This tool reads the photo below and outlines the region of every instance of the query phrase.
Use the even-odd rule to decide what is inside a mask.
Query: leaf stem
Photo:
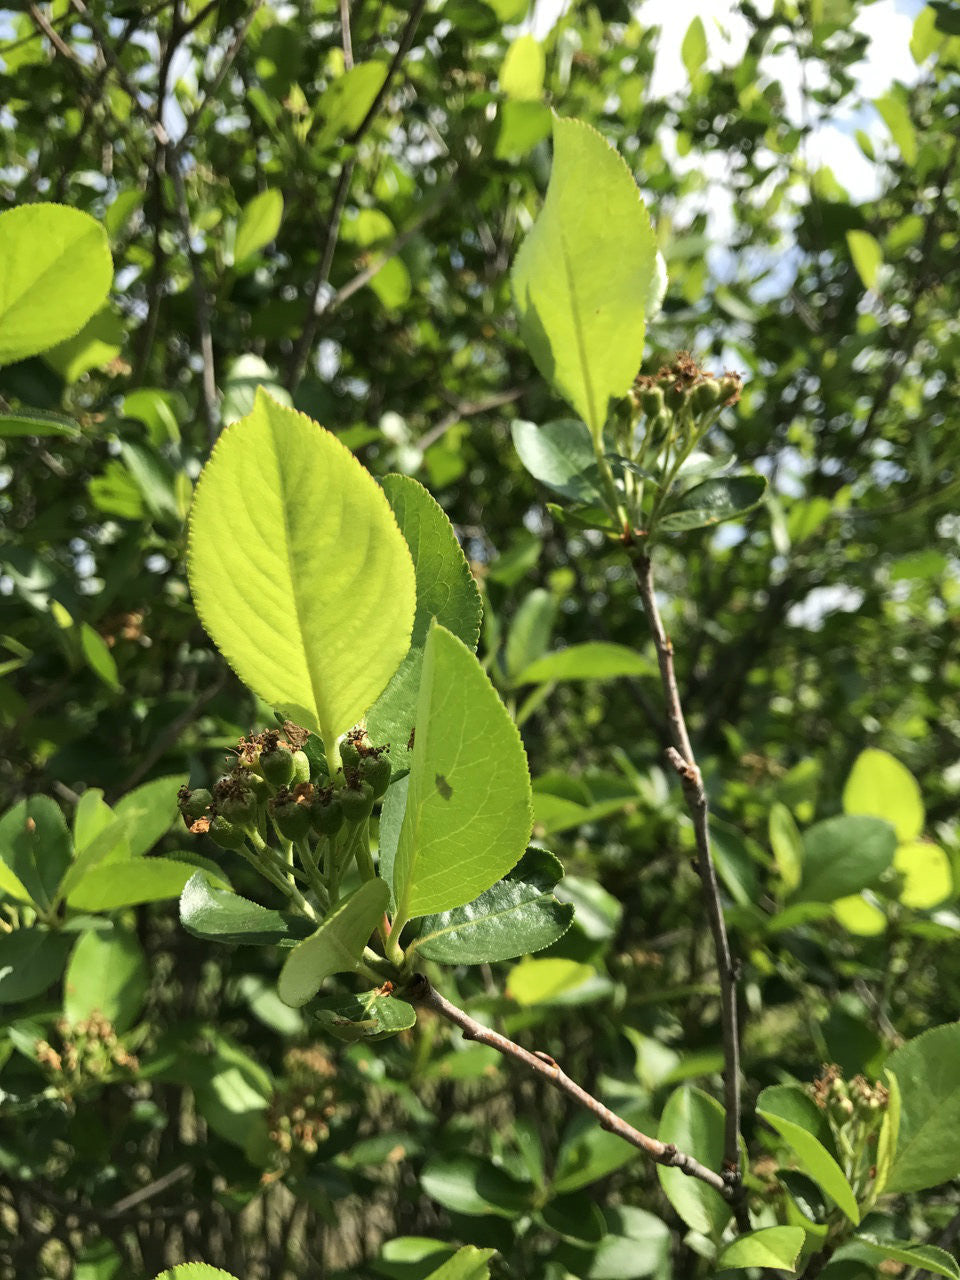
[[[730,1201],[734,1195],[734,1189],[724,1177],[703,1165],[693,1157],[681,1152],[672,1144],[662,1142],[645,1134],[628,1123],[567,1076],[551,1056],[539,1051],[529,1051],[501,1034],[483,1025],[441,995],[423,974],[415,974],[402,993],[404,997],[421,1006],[430,1009],[459,1028],[466,1039],[489,1046],[532,1071],[592,1114],[603,1129],[620,1137],[662,1166],[674,1168],[709,1185]]]

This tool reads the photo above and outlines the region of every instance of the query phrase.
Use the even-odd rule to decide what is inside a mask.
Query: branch
[[[302,379],[321,317],[327,308],[321,302],[322,292],[329,279],[341,221],[356,160],[355,154],[342,165],[328,221],[324,249],[310,289],[309,310],[301,333],[294,347],[285,383],[287,390],[293,393]],[[392,80],[413,42],[418,24],[426,6],[426,0],[417,0],[408,17],[396,51],[389,65],[383,84],[358,127],[345,141],[355,148],[370,126],[386,95]],[[349,30],[349,23],[344,26],[345,35]]]
[[[219,416],[219,402],[217,396],[211,325],[211,305],[202,273],[202,263],[192,244],[190,218],[186,192],[178,154],[171,147],[166,154],[167,168],[172,179],[176,196],[177,212],[193,277],[196,295],[196,324],[202,362],[202,402],[205,422],[211,446],[215,443]]]
[[[424,452],[441,438],[452,427],[464,418],[477,415],[516,401],[522,397],[525,389],[521,387],[497,393],[478,401],[458,401],[452,410],[445,415],[437,424],[423,435],[416,443],[419,450]]]
[[[680,778],[695,832],[699,873],[704,891],[719,973],[724,1060],[724,1095],[725,1115],[724,1168],[734,1190],[733,1200],[740,1230],[749,1230],[749,1225],[742,1199],[742,1187],[739,1169],[739,1135],[741,1103],[738,1016],[736,992],[736,972],[729,947],[716,873],[711,854],[708,818],[708,801],[701,774],[691,746],[680,699],[673,659],[673,646],[665,630],[656,601],[652,564],[648,555],[639,554],[634,564],[638,586],[655,644],[673,745],[667,749],[667,758]]]
[[[618,1116],[566,1075],[552,1057],[540,1051],[530,1052],[506,1037],[478,1022],[439,993],[423,974],[415,974],[403,992],[404,996],[415,1003],[431,1010],[460,1028],[465,1038],[488,1046],[528,1068],[593,1115],[603,1129],[616,1135],[643,1152],[658,1164],[679,1169],[686,1175],[696,1178],[712,1187],[727,1199],[732,1197],[733,1187],[721,1176],[700,1163],[693,1157],[681,1152],[672,1144],[662,1142],[643,1133]]]
[[[386,76],[382,85],[359,125],[346,141],[355,146],[364,135],[372,123],[389,90],[392,80],[412,45],[418,25],[426,6],[426,0],[417,0],[408,17],[406,25],[401,35],[397,49],[388,67]]]
[[[345,70],[352,69],[354,62],[350,21],[350,0],[340,0],[340,13],[342,33],[342,42]]]

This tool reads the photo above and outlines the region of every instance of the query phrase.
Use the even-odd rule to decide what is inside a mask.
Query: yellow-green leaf
[[[554,118],[554,163],[544,205],[517,256],[511,277],[522,337],[540,371],[580,415],[598,439],[606,419],[611,398],[626,394],[641,363],[647,312],[654,308],[659,290],[656,243],[648,215],[631,172],[620,156],[594,129],[578,120]]]
[[[196,607],[204,626],[243,681],[263,699],[322,736],[330,756],[338,736],[359,720],[384,688],[409,647],[415,608],[414,570],[409,551],[382,490],[338,440],[306,416],[278,404],[261,390],[249,415],[225,430],[198,482],[191,515],[188,569]]]
[[[924,808],[919,786],[909,771],[888,752],[871,748],[862,752],[856,759],[846,782],[843,793],[843,808],[846,813],[868,815],[883,818],[892,825],[900,842],[912,841],[922,833],[924,822]]]

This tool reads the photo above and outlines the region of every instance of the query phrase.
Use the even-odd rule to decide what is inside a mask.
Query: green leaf
[[[292,397],[280,381],[275,369],[259,356],[246,352],[230,363],[222,382],[221,421],[225,427],[251,414],[255,406],[258,390],[262,388],[276,403],[292,409]]]
[[[778,872],[786,893],[791,893],[800,885],[803,863],[803,842],[788,806],[776,801],[771,808],[768,823],[769,838]]]
[[[888,1102],[884,1113],[877,1145],[876,1172],[874,1180],[874,1189],[877,1196],[884,1192],[888,1184],[891,1170],[898,1150],[902,1104],[899,1082],[895,1073],[887,1067],[884,1072],[888,1094]]]
[[[0,414],[0,438],[24,436],[61,436],[73,438],[79,437],[81,433],[78,423],[68,418],[33,409],[23,409],[17,412]]]
[[[532,476],[556,492],[573,500],[590,504],[603,502],[597,483],[596,458],[588,428],[579,419],[561,419],[538,426],[531,422],[517,419],[510,426],[514,445],[525,468]]]
[[[543,46],[534,36],[528,34],[519,37],[509,45],[498,76],[501,91],[509,98],[520,101],[539,100],[543,93],[546,64]]]
[[[637,1280],[641,1277],[665,1275],[671,1248],[670,1230],[666,1223],[649,1212],[629,1205],[621,1205],[604,1210],[606,1233],[590,1250],[581,1246],[561,1245],[555,1256],[567,1271],[582,1280]]]
[[[907,104],[894,87],[887,95],[875,100],[874,104],[887,126],[904,162],[908,165],[912,165],[916,162],[918,148],[916,131],[912,122]]]
[[[909,1041],[888,1057],[885,1067],[895,1075],[899,1085],[901,1110],[897,1148],[885,1191],[890,1192],[910,1192],[936,1186],[960,1176],[960,1022],[953,1022],[932,1029]]]
[[[387,475],[382,485],[413,560],[416,586],[416,606],[410,650],[367,716],[368,733],[375,744],[391,743],[390,759],[395,773],[410,767],[411,752],[407,745],[414,726],[426,639],[432,617],[474,650],[479,637],[482,609],[479,592],[451,523],[440,506],[417,480],[399,475]]]
[[[706,60],[708,50],[705,29],[702,19],[698,16],[694,17],[687,29],[681,45],[681,57],[692,85],[696,80],[698,73]]]
[[[462,1155],[451,1159],[437,1158],[428,1161],[420,1177],[421,1184],[427,1195],[452,1212],[473,1216],[492,1214],[510,1219],[517,1217],[531,1207],[533,1188],[518,1181],[488,1161],[472,1155]]]
[[[592,1184],[639,1156],[638,1149],[621,1138],[601,1128],[596,1120],[587,1112],[578,1112],[564,1130],[557,1156],[552,1188],[556,1194],[565,1194]],[[644,1131],[650,1132],[653,1123],[647,1108],[641,1104],[631,1103],[626,1106],[619,1106],[615,1109],[627,1122]]]
[[[499,128],[494,149],[494,157],[499,160],[516,160],[524,156],[551,133],[552,114],[549,108],[539,101],[526,101],[508,100],[502,104],[499,114]]]
[[[121,317],[105,307],[91,318],[78,333],[53,346],[43,354],[43,360],[51,368],[69,385],[80,380],[87,372],[104,367],[120,354],[125,338],[125,331]]]
[[[382,490],[336,438],[304,415],[288,410],[259,390],[252,414],[223,432],[198,482],[190,519],[189,577],[200,619],[233,668],[256,694],[298,723],[320,733],[330,759],[338,736],[357,722],[376,699],[408,650],[415,606],[414,572],[409,552]]]
[[[271,945],[292,946],[310,935],[313,928],[312,923],[304,917],[270,910],[230,891],[221,890],[210,883],[206,875],[198,870],[185,884],[180,899],[180,918],[184,928],[195,936],[226,943],[253,945]]]
[[[657,1135],[661,1141],[674,1144],[710,1168],[719,1169],[723,1159],[724,1137],[724,1110],[717,1101],[699,1089],[685,1085],[675,1090],[668,1099],[662,1115]],[[684,1174],[678,1169],[657,1165],[657,1175],[666,1196],[683,1221],[695,1231],[718,1239],[732,1215],[731,1207],[716,1190]]]
[[[81,935],[72,952],[64,980],[64,1016],[73,1025],[99,1011],[121,1034],[132,1026],[141,1010],[148,983],[148,973],[146,959],[135,933],[118,929],[107,932],[91,931]]]
[[[881,1240],[863,1236],[859,1236],[840,1247],[833,1255],[833,1262],[858,1261],[873,1266],[877,1263],[888,1261],[919,1269],[926,1274],[946,1277],[950,1280],[960,1280],[960,1266],[955,1258],[937,1246],[892,1240]]]
[[[820,1126],[823,1122],[821,1114],[807,1116],[802,1104],[808,1103],[816,1111],[815,1104],[798,1089],[787,1086],[774,1086],[762,1091],[757,1100],[757,1113],[773,1127],[793,1153],[801,1170],[816,1183],[831,1198],[854,1225],[859,1225],[860,1213],[853,1190],[838,1163],[814,1133],[814,1126]]]
[[[413,1006],[396,996],[384,993],[381,987],[356,995],[342,994],[312,1002],[308,1011],[324,1029],[339,1039],[348,1042],[383,1039],[408,1029],[416,1023],[416,1012]]]
[[[269,188],[255,195],[244,207],[238,220],[234,244],[234,265],[239,266],[275,239],[281,223],[284,204],[281,190],[274,188]]]
[[[745,1269],[755,1267],[795,1271],[799,1255],[806,1237],[804,1229],[797,1226],[776,1226],[756,1230],[741,1235],[727,1245],[719,1254],[716,1261],[717,1268]]]
[[[890,824],[879,818],[857,815],[830,818],[808,829],[804,837],[804,861],[802,881],[796,896],[804,902],[830,902],[857,892],[874,883],[883,871],[892,864],[896,846],[896,836]]]
[[[506,994],[522,1006],[530,1006],[548,1003],[573,991],[595,976],[595,970],[591,965],[557,957],[543,958],[528,958],[513,967],[507,979]]]
[[[437,1269],[431,1272],[425,1280],[489,1280],[490,1272],[488,1264],[490,1258],[494,1256],[496,1250],[492,1248],[478,1248],[470,1244],[462,1247]]]
[[[844,813],[866,815],[885,819],[895,829],[899,842],[915,840],[923,830],[925,815],[920,789],[912,774],[888,752],[871,748],[860,753],[855,761],[844,787],[843,796]]]
[[[612,398],[624,395],[629,390],[642,359],[646,315],[658,289],[655,236],[629,167],[597,131],[577,120],[554,118],[554,164],[542,210],[515,259],[511,281],[523,339],[543,377],[567,400],[599,440]]]
[[[893,866],[903,876],[903,886],[899,894],[900,900],[904,905],[915,910],[930,910],[952,896],[954,889],[950,860],[941,847],[931,842],[918,840],[899,845],[895,851]]]
[[[870,233],[860,230],[847,230],[846,237],[848,246],[854,266],[865,288],[870,291],[875,288],[880,268],[883,262],[883,253],[879,243]]]
[[[26,891],[27,898],[44,911],[49,911],[55,901],[57,889],[71,860],[72,846],[68,830],[61,810],[49,797],[35,796],[19,802],[0,818],[0,861],[7,871],[0,871],[0,889],[11,896],[20,897],[20,888]]]
[[[610,679],[628,676],[647,676],[657,673],[655,664],[637,651],[622,645],[597,641],[571,645],[564,649],[545,654],[518,672],[514,679],[515,686],[570,680]]]
[[[217,1268],[205,1264],[191,1263],[176,1266],[159,1274],[154,1280],[237,1280],[232,1274]]]
[[[386,911],[389,901],[389,890],[382,880],[374,879],[365,882],[337,906],[323,921],[315,932],[295,946],[286,959],[278,979],[278,992],[284,1003],[299,1008],[315,995],[327,977],[337,973],[354,971],[360,961],[364,947]]]
[[[170,829],[177,817],[177,799],[179,788],[189,780],[184,774],[169,775],[154,779],[123,796],[115,805],[113,811],[122,822],[129,845],[130,856],[136,857],[150,850]]]
[[[670,502],[667,512],[657,523],[658,530],[665,532],[682,532],[704,527],[709,527],[745,514],[756,507],[762,501],[766,488],[766,481],[763,476],[746,474],[709,479],[698,484]]]
[[[165,858],[156,857],[121,863],[111,863],[95,866],[84,874],[67,895],[67,904],[75,910],[108,911],[149,902],[178,897],[195,871],[195,866]]]
[[[427,959],[447,964],[475,964],[509,959],[541,950],[561,937],[573,920],[573,905],[559,903],[551,891],[562,874],[561,864],[553,855],[531,847],[510,874],[471,903],[448,912],[423,918],[420,934],[410,948]]]
[[[508,674],[515,680],[517,674],[541,657],[549,642],[557,608],[557,601],[547,590],[536,588],[525,596],[519,607],[510,627],[505,650],[505,661]]]
[[[116,662],[104,639],[85,621],[80,627],[81,650],[89,667],[106,686],[116,691],[121,690]]]
[[[0,1004],[15,1003],[33,998],[43,992],[60,977],[72,940],[71,936],[37,927],[28,927],[0,934]]]
[[[434,624],[427,638],[416,721],[416,734],[406,808],[393,870],[398,916],[403,919],[439,913],[471,902],[515,866],[526,849],[532,824],[530,779],[520,735],[473,653],[444,627]]]
[[[79,331],[104,302],[112,282],[113,268],[106,232],[92,217],[80,211],[55,204],[35,203],[0,212],[0,366],[44,351]]]
[[[349,136],[359,127],[384,83],[388,70],[386,62],[361,62],[346,71],[330,84],[317,102],[317,115],[323,124],[314,146],[321,148],[344,136]]]

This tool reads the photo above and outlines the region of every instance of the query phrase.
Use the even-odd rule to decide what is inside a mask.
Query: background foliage
[[[0,370],[0,408],[64,415],[82,427],[3,438],[0,712],[2,808],[22,804],[65,861],[103,836],[214,865],[227,856],[170,829],[177,783],[209,784],[241,734],[272,720],[231,675],[199,626],[185,580],[185,520],[195,479],[221,426],[248,412],[259,382],[332,429],[377,476],[400,470],[425,482],[452,519],[485,595],[480,654],[520,724],[534,779],[537,832],[564,858],[577,923],[545,957],[455,975],[462,1004],[556,1057],[634,1120],[707,1126],[721,1058],[714,973],[681,798],[661,765],[667,733],[633,578],[594,532],[561,522],[514,452],[510,423],[564,417],[521,342],[506,271],[541,202],[549,171],[550,107],[595,125],[629,162],[648,204],[670,277],[662,314],[647,330],[650,371],[684,346],[704,364],[745,374],[743,402],[723,418],[719,442],[770,476],[770,500],[741,524],[679,540],[658,571],[692,733],[707,777],[734,952],[742,959],[748,1101],[786,1080],[812,1081],[822,1061],[876,1078],[888,1048],[954,1016],[960,1003],[957,638],[957,109],[960,32],[947,5],[919,9],[898,79],[867,101],[857,79],[877,5],[841,0],[738,6],[746,48],[734,59],[713,23],[694,20],[681,43],[686,82],[660,96],[652,73],[665,33],[622,3],[574,3],[539,43],[521,31],[525,0],[352,5],[348,51],[336,4],[56,2],[0,11],[0,202],[58,201],[93,214],[107,231],[116,271],[110,299],[78,335]],[[122,910],[111,877],[75,904],[87,920],[32,962],[32,988],[10,987],[2,954],[2,1275],[145,1276],[192,1257],[248,1276],[423,1275],[459,1242],[497,1248],[500,1274],[556,1277],[715,1274],[702,1258],[710,1204],[678,1217],[649,1165],[496,1058],[429,1021],[378,1048],[332,1046],[274,995],[280,956],[250,948],[212,951],[179,927],[168,880]],[[926,843],[865,894],[841,879],[825,828],[809,838],[798,898],[795,831],[843,813],[891,820],[902,847]],[[907,1180],[891,1206],[892,1235],[949,1242],[958,1206],[955,1184],[917,1201]],[[848,119],[871,175],[866,199],[815,159],[820,121]],[[597,639],[641,649],[614,679],[586,679],[543,655]],[[761,1156],[751,1170],[757,1195],[785,1196]],[[836,1275],[875,1275],[876,1260],[850,1257]],[[745,1137],[756,1154],[771,1136],[751,1121]]]

